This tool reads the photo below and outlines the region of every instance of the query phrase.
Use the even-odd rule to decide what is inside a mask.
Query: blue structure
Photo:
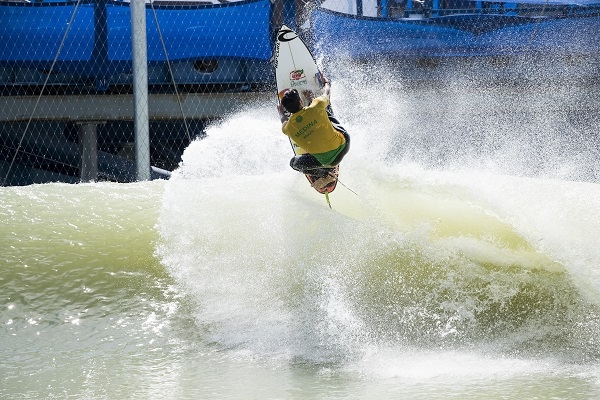
[[[600,50],[600,2],[596,0],[515,0],[511,1],[467,0],[427,0],[418,3],[411,0],[377,0],[368,10],[362,0],[357,0],[355,7],[344,6],[336,9],[336,3],[326,2],[311,15],[316,48],[335,49],[338,56],[343,55],[353,58],[364,59],[381,56],[402,57],[443,57],[516,55],[538,53],[598,54]],[[332,9],[325,8],[332,3]],[[344,32],[343,37],[338,34]]]
[[[326,0],[309,16],[315,50],[335,48],[335,57],[346,55],[352,58],[370,58],[374,56],[419,57],[491,56],[542,53],[597,54],[600,50],[600,0],[521,0],[501,1],[477,0],[357,0],[353,3],[339,0]],[[82,0],[78,3],[74,1],[0,2],[0,93],[15,94],[15,88],[41,85],[47,80],[48,84],[102,92],[114,87],[131,85],[131,28],[129,3],[119,0]],[[228,89],[250,90],[260,85],[271,85],[273,78],[270,60],[272,53],[272,34],[281,22],[274,15],[274,6],[270,0],[243,0],[229,3],[211,4],[189,1],[165,1],[147,5],[148,71],[150,86],[185,85],[226,85]],[[294,0],[282,0],[278,3],[287,25],[295,26],[295,15],[302,15]]]
[[[75,1],[26,3],[0,2],[0,85],[40,85],[50,73],[49,84],[92,85],[100,92],[112,85],[131,84],[131,28],[129,3],[115,0],[82,0],[79,4]],[[179,84],[217,84],[250,85],[271,80],[272,73],[269,61],[272,52],[271,23],[272,6],[269,0],[245,0],[231,3],[212,4],[189,2],[165,3],[146,6],[149,76],[149,85],[171,84],[172,79],[166,65],[167,56],[172,65],[175,81]]]

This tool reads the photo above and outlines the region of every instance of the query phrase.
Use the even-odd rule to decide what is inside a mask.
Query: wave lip
[[[258,146],[246,141],[253,151],[226,158],[232,163],[216,174],[204,159],[213,151],[224,151],[222,144],[238,133],[247,117],[245,112],[214,128],[205,140],[192,143],[180,171],[167,185],[157,229],[161,238],[157,253],[169,272],[191,292],[199,304],[196,319],[210,332],[212,340],[226,347],[318,363],[362,358],[369,346],[436,349],[492,348],[496,354],[558,357],[574,361],[578,359],[594,360],[598,350],[595,345],[599,314],[596,305],[583,296],[570,260],[547,246],[555,231],[546,231],[534,215],[555,203],[553,198],[532,199],[528,179],[471,171],[439,171],[406,164],[365,166],[361,160],[350,157],[344,164],[343,179],[359,196],[340,187],[332,197],[333,213],[299,175],[278,167],[267,154],[281,149],[278,132]],[[246,156],[254,166],[264,156],[267,169],[244,169]],[[553,181],[532,179],[542,189],[552,190]]]

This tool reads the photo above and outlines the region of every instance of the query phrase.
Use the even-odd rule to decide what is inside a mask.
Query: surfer
[[[297,155],[290,160],[290,166],[297,171],[319,177],[325,177],[329,175],[330,169],[338,165],[349,150],[350,138],[347,132],[333,115],[330,105],[330,94],[331,86],[329,81],[325,80],[321,96],[312,99],[313,95],[309,90],[302,93],[312,102],[305,107],[299,93],[296,89],[287,90],[284,94],[278,107],[282,124],[282,132],[307,153]],[[285,110],[291,114],[287,117]]]

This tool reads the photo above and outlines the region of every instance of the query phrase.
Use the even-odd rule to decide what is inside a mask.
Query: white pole
[[[146,19],[145,0],[130,0],[132,36],[133,87],[134,103],[135,152],[136,159],[137,181],[150,180],[150,151],[149,128],[148,95],[147,45],[146,30]]]

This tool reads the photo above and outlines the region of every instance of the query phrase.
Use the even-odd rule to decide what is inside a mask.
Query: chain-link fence
[[[64,2],[0,3],[0,90],[3,104],[0,131],[0,170],[5,186],[52,181],[106,180],[125,182],[135,180],[134,73],[132,59],[132,20],[129,2],[106,0],[81,0]],[[233,2],[162,1],[146,4],[146,24],[150,162],[154,177],[164,177],[177,166],[183,149],[195,138],[202,137],[206,123],[250,100],[272,82],[271,51],[271,34],[273,6],[268,0],[248,0]],[[83,168],[86,161],[97,162],[97,168]],[[85,152],[90,149],[90,139],[93,158],[85,160]]]
[[[329,0],[317,3],[289,0],[205,0],[164,0],[145,3],[150,163],[153,178],[166,178],[178,164],[182,153],[191,140],[202,137],[208,123],[247,103],[274,97],[274,77],[271,63],[273,35],[283,22],[297,29],[326,66],[345,58],[361,64],[380,58],[402,71],[401,75],[410,79],[443,79],[443,75],[431,73],[460,65],[487,71],[496,80],[499,73],[522,79],[532,72],[532,63],[517,62],[512,59],[549,58],[563,76],[590,79],[597,76],[600,42],[600,0],[520,0],[511,2],[474,0]],[[0,181],[4,186],[54,181],[107,180],[125,182],[136,180],[134,81],[131,3],[111,0],[0,2]]]

